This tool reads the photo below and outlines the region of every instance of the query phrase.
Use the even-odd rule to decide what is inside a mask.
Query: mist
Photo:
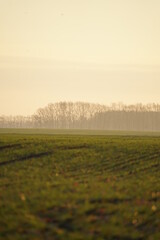
[[[64,101],[74,101],[90,102],[102,104],[108,104],[122,102],[125,104],[133,104],[140,103],[145,104],[154,102],[159,104],[160,74],[160,50],[159,46],[160,38],[160,30],[159,26],[160,18],[159,12],[160,6],[160,2],[157,0],[128,1],[122,0],[80,1],[65,0],[55,1],[47,0],[46,2],[37,0],[31,1],[15,0],[13,4],[10,0],[0,2],[0,25],[1,29],[0,50],[0,115],[31,115],[40,107],[46,106],[49,103]]]

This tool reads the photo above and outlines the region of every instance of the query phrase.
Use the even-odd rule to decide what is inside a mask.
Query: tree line
[[[121,130],[144,131],[160,131],[160,104],[153,103],[144,105],[140,103],[132,105],[127,105],[120,103],[114,103],[110,105],[106,105],[83,102],[59,102],[57,103],[49,103],[46,107],[38,109],[35,114],[26,117],[24,116],[0,116],[0,128],[42,128],[65,129],[88,129],[111,130]]]

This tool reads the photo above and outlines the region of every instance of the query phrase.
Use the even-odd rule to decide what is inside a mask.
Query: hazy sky
[[[0,0],[0,114],[32,114],[37,108],[42,107],[51,102],[62,101],[84,101],[104,103],[119,102],[129,103],[144,102],[160,102],[160,4],[160,0]]]

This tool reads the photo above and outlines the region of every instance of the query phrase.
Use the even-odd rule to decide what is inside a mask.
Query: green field
[[[131,239],[160,240],[160,137],[158,134],[146,133],[141,134],[133,133],[104,132],[96,131],[92,132],[52,130],[12,130],[0,129],[0,240],[14,239],[21,240],[39,240],[43,239],[52,240],[78,240],[82,239],[87,240],[91,239],[100,240],[105,239],[124,240]]]
[[[31,129],[15,128],[10,128],[12,129],[6,128],[0,128],[0,134],[36,134],[54,135],[85,135],[106,136],[128,136],[160,136],[160,132],[145,132],[127,131],[117,131],[99,130],[82,130],[72,129],[74,130],[68,129],[48,129],[44,128],[36,129],[29,128]]]

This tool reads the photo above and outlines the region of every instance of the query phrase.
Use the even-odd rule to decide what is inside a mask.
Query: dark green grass
[[[70,239],[96,239],[94,240],[111,239],[121,240],[130,239],[146,239],[151,240],[160,239],[160,164],[160,137],[146,136],[99,136],[61,135],[38,135],[16,134],[0,134],[0,239],[37,240],[40,239],[61,239],[65,240]]]

